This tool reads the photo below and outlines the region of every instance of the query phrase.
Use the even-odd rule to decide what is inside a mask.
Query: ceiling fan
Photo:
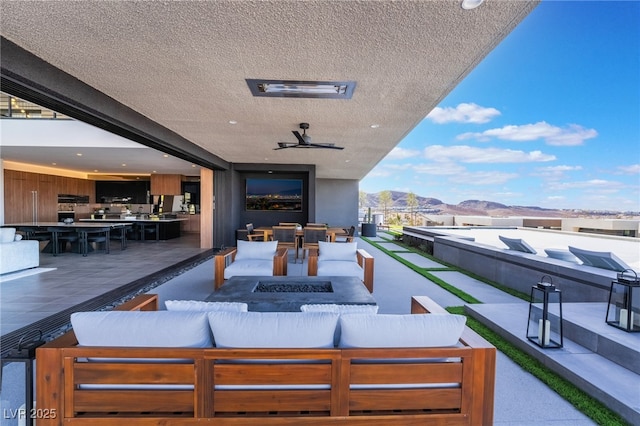
[[[278,142],[278,147],[273,149],[276,150],[291,148],[317,148],[336,149],[341,150],[345,148],[337,146],[332,143],[312,143],[310,136],[306,134],[306,130],[310,128],[308,123],[300,123],[299,127],[303,130],[302,136],[298,130],[292,131],[292,132],[296,137],[298,141],[297,143],[282,142]]]

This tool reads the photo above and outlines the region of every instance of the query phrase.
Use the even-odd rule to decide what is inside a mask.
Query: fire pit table
[[[355,277],[327,276],[240,276],[230,278],[219,289],[208,296],[206,301],[215,302],[243,302],[248,304],[249,311],[270,312],[300,311],[300,306],[306,304],[337,304],[360,305],[376,305],[376,301],[369,292],[360,279]]]

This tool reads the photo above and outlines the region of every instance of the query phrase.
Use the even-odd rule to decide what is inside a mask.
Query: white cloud
[[[482,171],[478,172],[471,172],[455,175],[449,179],[450,181],[467,185],[495,185],[502,184],[510,180],[517,178],[519,174],[511,173],[507,173],[495,171]]]
[[[536,171],[531,175],[557,179],[563,177],[567,172],[576,171],[582,170],[582,166],[577,166],[560,165],[556,166],[542,167],[536,169]]]
[[[444,108],[436,107],[426,116],[434,122],[440,124],[451,122],[466,123],[488,123],[492,118],[501,115],[500,111],[494,108],[490,108],[482,107],[474,103],[460,103],[456,108],[448,107]]]
[[[444,176],[449,175],[453,175],[465,172],[467,170],[462,166],[455,163],[436,162],[436,163],[419,164],[412,167],[415,172],[422,174],[437,175]]]
[[[387,155],[385,159],[397,160],[398,159],[405,159],[417,156],[421,153],[416,150],[406,149],[398,147],[394,147]]]
[[[640,174],[640,164],[632,164],[634,165],[624,166],[618,166],[617,169],[620,173],[633,175],[634,174]]]
[[[440,145],[432,145],[424,149],[424,157],[433,161],[442,162],[460,161],[466,163],[518,163],[555,161],[556,157],[552,155],[545,154],[540,151],[535,151],[527,152],[516,150],[492,148],[480,148],[462,145],[449,147]]]
[[[503,140],[521,142],[543,139],[547,145],[558,146],[575,146],[582,145],[585,140],[596,137],[598,134],[595,129],[586,129],[581,126],[573,124],[563,128],[551,125],[543,121],[533,124],[519,125],[508,125],[501,128],[490,129],[483,132],[470,133],[463,133],[457,137],[458,140],[475,139],[482,141],[487,141],[494,137]]]
[[[593,191],[602,191],[613,192],[617,191],[624,186],[621,182],[611,181],[600,179],[593,179],[586,181],[566,182],[562,182],[551,185],[551,189],[557,190],[580,189],[585,189]]]

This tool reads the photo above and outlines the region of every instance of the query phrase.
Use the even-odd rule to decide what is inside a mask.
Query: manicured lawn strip
[[[498,334],[474,318],[466,314],[463,307],[447,307],[448,312],[467,316],[467,325],[488,341],[522,368],[540,380],[584,414],[600,425],[612,426],[617,425],[629,425],[619,415],[594,398],[590,396],[571,383],[551,371],[536,359],[516,348]]]
[[[412,263],[404,259],[393,252],[388,250],[379,244],[364,237],[360,237],[368,243],[372,245],[386,254],[409,268],[455,295],[467,303],[472,304],[482,303],[480,301],[467,293],[449,284],[421,268],[417,267]]]
[[[471,272],[463,270],[455,266],[434,257],[416,248],[397,241],[393,241],[398,245],[405,248],[413,253],[416,253],[426,258],[442,264],[451,270],[459,272],[468,276],[476,280],[484,283],[502,291],[513,296],[528,302],[530,301],[530,295],[486,279]],[[373,245],[374,244],[365,237],[359,237],[365,240]]]

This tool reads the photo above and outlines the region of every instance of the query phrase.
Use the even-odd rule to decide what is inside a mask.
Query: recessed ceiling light
[[[371,124],[370,127],[374,129],[378,128],[381,126],[378,124]]]
[[[164,158],[168,158],[170,156],[168,154],[164,154],[163,156]]]
[[[95,169],[92,171],[97,172],[98,172],[98,169]]]
[[[259,97],[285,97],[308,98],[345,99],[351,99],[356,83],[355,81],[297,81],[275,80],[245,79],[253,95]]]
[[[485,0],[462,0],[461,7],[466,10],[471,10],[476,8],[481,5],[484,1]]]
[[[194,168],[197,166],[194,164],[192,164],[191,167]]]
[[[75,154],[78,156],[82,156],[84,154],[80,153]]]
[[[229,120],[228,123],[233,125],[237,124],[237,121],[235,120]]]
[[[126,163],[124,163],[123,162],[122,167],[125,167],[126,165]]]
[[[153,170],[152,173],[157,173],[157,171],[155,170]]]
[[[57,165],[57,163],[55,162],[53,162],[52,165]]]

